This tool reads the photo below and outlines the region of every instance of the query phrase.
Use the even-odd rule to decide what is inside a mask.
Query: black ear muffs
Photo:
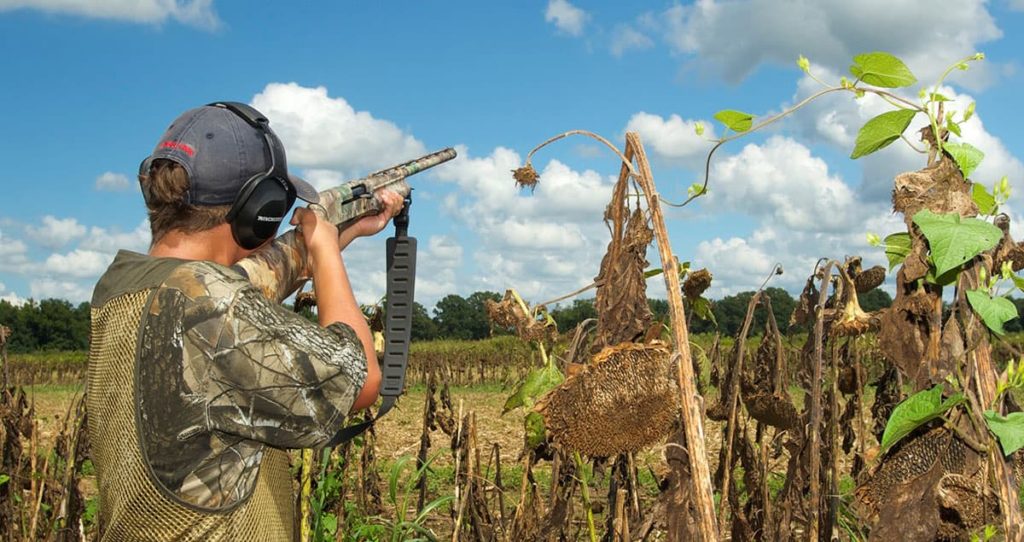
[[[266,117],[250,106],[236,102],[216,102],[208,105],[223,107],[233,112],[264,135],[266,157],[270,164],[267,171],[250,178],[240,191],[226,217],[227,222],[231,225],[234,238],[239,245],[246,249],[253,249],[261,245],[274,236],[296,198],[296,194],[293,187],[283,179],[287,178],[286,164],[282,147],[274,144]]]
[[[226,218],[231,227],[235,241],[244,248],[250,250],[258,247],[274,236],[280,225],[286,218],[286,214],[294,202],[296,196],[294,192],[277,178],[260,175],[247,182],[236,199]]]

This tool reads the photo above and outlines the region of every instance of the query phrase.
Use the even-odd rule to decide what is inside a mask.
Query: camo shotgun
[[[321,217],[335,224],[342,230],[359,218],[379,213],[383,207],[374,194],[377,189],[387,187],[407,198],[411,190],[405,178],[455,158],[457,152],[452,148],[447,148],[399,165],[373,173],[363,178],[351,181],[320,193],[320,202],[308,206]],[[249,280],[269,299],[279,303],[297,291],[311,276],[308,265],[305,245],[293,228],[237,263],[235,267],[247,275]]]

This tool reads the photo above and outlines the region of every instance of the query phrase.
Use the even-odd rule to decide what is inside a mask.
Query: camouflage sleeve
[[[185,358],[197,380],[195,390],[203,390],[207,405],[207,421],[210,430],[257,441],[279,448],[301,448],[318,447],[331,440],[340,429],[366,379],[366,359],[361,343],[352,328],[339,322],[324,329],[278,304],[271,302],[238,273],[213,264],[199,263],[182,267],[192,271],[175,273],[178,280],[192,283],[178,285],[194,303],[194,311],[203,314],[198,318],[185,316]]]

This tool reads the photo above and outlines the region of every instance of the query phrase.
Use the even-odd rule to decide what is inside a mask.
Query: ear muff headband
[[[231,225],[234,238],[243,248],[250,249],[256,248],[274,236],[296,197],[295,191],[288,182],[284,159],[277,156],[277,146],[272,142],[268,119],[257,110],[246,104],[235,102],[216,102],[209,105],[228,109],[263,134],[264,138],[266,155],[270,163],[267,171],[253,176],[242,187],[226,217],[227,222]]]

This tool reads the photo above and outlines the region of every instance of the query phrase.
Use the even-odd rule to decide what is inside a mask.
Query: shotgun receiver
[[[361,179],[351,181],[320,193],[320,202],[309,206],[318,214],[343,229],[357,219],[380,212],[382,205],[374,195],[376,190],[387,187],[408,198],[411,189],[406,181],[407,177],[455,158],[457,152],[449,147],[402,164],[373,173]],[[279,303],[297,291],[311,277],[307,264],[306,247],[293,230],[288,231],[236,264],[234,268],[244,273],[266,298]]]

